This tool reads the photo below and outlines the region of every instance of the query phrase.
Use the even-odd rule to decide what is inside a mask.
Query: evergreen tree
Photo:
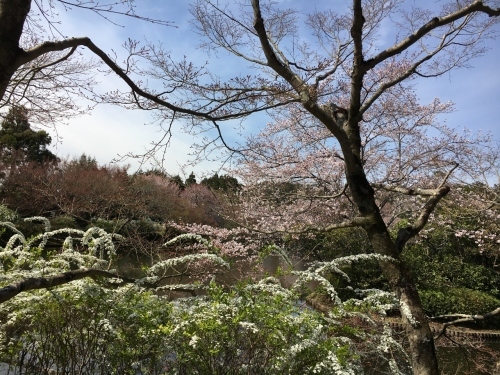
[[[26,108],[19,106],[17,107],[11,107],[1,124],[0,135],[0,159],[3,163],[5,167],[9,167],[10,173],[18,166],[29,161],[36,162],[41,164],[45,162],[57,162],[58,158],[51,151],[46,148],[51,142],[51,137],[47,132],[42,130],[38,131],[31,129],[28,119],[28,112]]]
[[[185,185],[181,177],[177,174],[177,175],[170,177],[170,181],[174,183],[178,186],[180,190],[183,190],[185,187]],[[196,183],[196,180],[195,181]]]
[[[208,178],[204,178],[201,183],[213,190],[223,190],[224,192],[235,191],[241,189],[241,185],[236,178],[227,175],[223,175],[219,176],[217,172],[214,175]]]
[[[193,171],[188,177],[185,182],[185,186],[188,186],[192,184],[197,184],[196,178]]]

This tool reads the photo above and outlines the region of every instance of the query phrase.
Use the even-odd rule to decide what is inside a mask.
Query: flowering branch
[[[415,221],[414,225],[399,229],[396,241],[395,240],[396,252],[401,253],[407,241],[418,234],[426,225],[431,214],[441,199],[449,193],[450,187],[444,185],[453,171],[458,167],[458,163],[455,163],[452,169],[445,175],[437,189],[434,189],[433,193],[424,206],[419,216]],[[394,191],[404,192],[405,188],[399,188]],[[423,190],[427,192],[432,192],[432,189],[415,189],[418,190]],[[406,194],[413,195],[415,194],[409,194],[410,188]]]
[[[16,296],[20,293],[32,290],[43,289],[49,288],[61,285],[77,280],[89,277],[94,279],[99,277],[110,278],[116,278],[121,280],[125,283],[134,283],[138,281],[135,279],[124,277],[108,271],[89,268],[80,268],[80,269],[62,273],[48,277],[41,277],[31,278],[0,288],[0,304],[7,301]],[[143,285],[149,287],[153,287],[153,285]]]
[[[432,189],[412,188],[408,188],[390,185],[386,184],[376,183],[371,186],[379,189],[383,189],[387,191],[399,193],[406,195],[415,196],[417,195],[422,196],[432,196],[438,193],[438,189]]]
[[[326,232],[333,231],[339,229],[357,227],[363,227],[371,224],[372,220],[367,217],[356,217],[350,220],[339,223],[332,224],[325,227],[309,226],[302,230],[297,231],[291,230],[281,230],[267,231],[259,229],[256,227],[244,224],[229,217],[224,217],[229,221],[233,222],[239,226],[248,230],[254,232],[267,235],[286,234],[291,235],[299,235],[316,232]]]

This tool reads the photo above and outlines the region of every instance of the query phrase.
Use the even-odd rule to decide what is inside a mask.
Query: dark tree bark
[[[20,0],[16,1],[4,0],[0,0],[0,90],[0,99],[4,96],[7,87],[13,75],[20,65],[20,57],[24,54],[24,50],[20,48],[19,43],[25,22],[31,6],[31,0]]]

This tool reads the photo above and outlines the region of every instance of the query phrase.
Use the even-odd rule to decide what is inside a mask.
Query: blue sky
[[[203,51],[197,48],[199,36],[194,33],[189,22],[191,16],[188,11],[190,1],[168,0],[141,0],[136,2],[138,13],[145,16],[172,21],[176,27],[164,27],[123,17],[116,17],[112,19],[124,27],[119,27],[103,20],[90,12],[78,10],[60,12],[61,25],[60,30],[68,37],[88,36],[102,49],[109,53],[113,50],[121,54],[121,46],[127,38],[162,42],[176,57],[186,56],[189,60],[200,63],[205,62],[208,58]],[[456,112],[446,116],[447,125],[461,129],[467,128],[477,131],[491,131],[496,140],[500,140],[500,122],[497,117],[500,106],[500,73],[498,69],[500,58],[500,41],[486,41],[491,49],[484,57],[470,61],[474,68],[457,70],[437,79],[419,80],[416,87],[423,103],[431,101],[435,97],[439,97],[443,101],[453,101],[456,105]],[[78,156],[84,152],[97,158],[100,163],[107,164],[113,159],[128,152],[140,153],[145,151],[153,140],[160,138],[160,131],[155,125],[147,125],[150,120],[149,114],[139,111],[133,111],[107,105],[101,105],[88,115],[70,120],[68,125],[60,125],[57,130],[62,142],[51,148],[60,156]],[[170,148],[167,152],[165,167],[167,171],[174,174],[181,171],[181,167],[189,158],[190,147],[194,140],[180,131],[176,131]],[[300,0],[284,0],[280,1],[304,11],[313,7],[320,9],[331,4],[346,6],[350,1]],[[216,58],[210,57],[211,70],[223,75],[241,68],[241,64],[227,64],[228,56],[223,53]],[[99,77],[100,90],[124,88],[124,84],[112,75]],[[189,173],[193,170],[198,174],[218,169],[218,163],[205,162],[195,167],[188,166],[184,172]],[[255,128],[256,122],[265,121],[261,116],[249,120],[247,129]],[[125,163],[132,164],[131,172],[138,168],[138,161],[129,158]],[[390,32],[382,37],[391,37]],[[435,1],[427,1],[433,5]]]

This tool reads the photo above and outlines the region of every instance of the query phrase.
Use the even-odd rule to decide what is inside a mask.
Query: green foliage
[[[28,111],[23,107],[11,107],[1,124],[0,135],[0,154],[2,161],[10,167],[12,173],[12,168],[26,161],[33,161],[39,163],[50,161],[52,162],[57,161],[57,157],[45,147],[51,143],[51,138],[47,132],[43,131],[36,131],[32,130],[28,121]]]
[[[75,219],[71,216],[65,215],[60,215],[62,216],[57,216],[51,219],[50,222],[53,229],[58,230],[56,229],[69,228],[74,228],[76,227],[76,223]]]
[[[237,191],[241,189],[241,185],[236,178],[227,175],[223,175],[219,176],[216,172],[214,175],[208,178],[204,178],[200,183],[206,186],[213,190],[219,191],[229,192],[233,192]]]
[[[455,232],[480,228],[485,226],[479,218],[464,214],[452,224],[439,225],[431,224],[419,241],[408,245],[402,255],[403,259],[416,275],[418,288],[429,290],[446,290],[450,288],[464,288],[487,293],[496,298],[500,298],[500,274],[489,265],[489,261],[481,254],[475,241],[467,236],[457,236]],[[443,222],[447,216],[445,216],[439,220]]]
[[[197,181],[193,171],[191,173],[185,181],[184,185],[187,186],[194,184],[197,184]]]
[[[424,307],[428,315],[433,316],[453,313],[470,314],[481,314],[491,311],[500,305],[500,273],[493,268],[494,258],[490,251],[498,248],[498,244],[492,243],[488,244],[488,239],[492,234],[497,233],[497,225],[496,214],[491,210],[480,210],[476,207],[460,206],[453,200],[448,200],[438,208],[432,221],[422,233],[418,241],[407,245],[401,256],[408,268],[412,270],[415,276]],[[480,185],[457,187],[467,193],[476,193],[485,187]],[[498,326],[498,319],[493,324]]]
[[[170,359],[168,367],[175,373],[192,374],[335,374],[342,370],[347,374],[352,373],[357,366],[353,349],[344,338],[330,336],[328,327],[319,315],[308,309],[301,309],[288,292],[275,284],[275,293],[259,290],[254,284],[239,288],[231,292],[226,292],[212,283],[207,299],[195,299],[188,302],[188,308],[182,304],[175,305],[171,324],[162,327],[162,331],[169,337],[168,344],[174,354]]]
[[[98,163],[95,157],[92,157],[84,153],[77,159],[71,160],[68,164],[68,168],[73,168],[81,170],[97,170],[100,168]]]
[[[135,234],[140,233],[144,238],[151,237],[156,237],[158,236],[163,237],[166,232],[165,225],[160,224],[149,219],[144,219],[140,220],[133,220],[129,221],[123,225],[123,231],[125,235],[134,233]]]
[[[147,269],[148,276],[130,287],[119,287],[116,279],[73,281],[50,289],[26,291],[0,304],[0,361],[22,366],[26,374],[37,374],[44,368],[64,373],[95,374],[159,374],[163,372],[185,374],[338,374],[355,375],[363,373],[361,362],[376,355],[386,370],[392,360],[378,349],[382,345],[395,349],[390,355],[400,357],[404,352],[391,337],[390,331],[381,335],[374,330],[340,329],[338,323],[302,306],[294,293],[282,287],[277,279],[270,277],[256,283],[239,285],[228,291],[212,282],[207,289],[207,296],[169,302],[144,291],[141,287],[169,277],[173,268],[180,273],[185,266],[201,261],[202,268],[227,269],[230,265],[218,256],[204,252],[157,262]],[[44,277],[83,267],[103,268],[108,269],[115,254],[111,235],[94,226],[85,232],[67,228],[51,231],[45,218],[30,219],[46,225],[45,232],[27,240],[21,234],[0,251],[4,276],[0,285],[6,285],[20,279]],[[351,314],[358,316],[386,309],[390,299],[386,292],[366,291],[367,299],[342,303],[334,289],[322,275],[329,272],[343,274],[339,267],[362,260],[368,261],[381,258],[374,254],[359,254],[313,265],[307,270],[296,273],[299,277],[292,290],[296,290],[309,281],[318,281],[338,308],[338,314],[331,316],[341,321]],[[155,291],[162,294],[165,290],[203,288],[202,283],[186,285],[161,284]],[[61,250],[46,249],[47,240],[62,235],[67,236]],[[174,240],[195,239],[209,250],[214,246],[200,235],[185,234]],[[363,344],[369,336],[370,352],[359,353],[354,343]],[[277,251],[276,246],[269,246],[268,250]]]
[[[13,301],[9,306],[4,306],[3,313],[8,308],[7,324],[2,326],[3,330],[0,334],[1,361],[14,364],[24,370],[23,374],[40,374],[43,368],[53,370],[57,373],[84,374],[126,374],[134,375],[138,373],[161,374],[165,343],[165,337],[158,329],[159,325],[169,322],[171,305],[147,292],[139,293],[133,289],[105,290],[92,281],[78,281],[53,290],[34,293],[28,298]]]
[[[0,204],[0,222],[13,222],[19,219],[17,213],[10,209],[5,205],[4,204]]]
[[[429,316],[433,316],[456,313],[465,314],[483,314],[491,311],[500,306],[500,300],[486,293],[464,288],[449,288],[444,291],[432,290],[421,290],[420,294],[424,308]]]
[[[362,372],[358,364],[358,357],[349,340],[342,336],[335,337],[323,317],[309,309],[301,308],[292,294],[277,285],[252,284],[225,291],[214,284],[209,287],[207,297],[168,302],[161,298],[135,288],[104,289],[92,281],[78,281],[50,291],[38,291],[0,306],[0,314],[5,324],[0,325],[0,361],[11,363],[23,368],[23,374],[39,374],[42,369],[54,370],[58,373],[101,374],[170,374],[333,374],[343,373],[354,375]]]
[[[170,181],[177,185],[181,191],[182,190],[185,188],[185,185],[182,179],[179,175],[175,175],[175,176],[170,177]]]
[[[493,269],[472,263],[464,262],[460,257],[449,254],[437,254],[430,256],[425,253],[420,246],[411,246],[404,252],[403,257],[409,268],[412,269],[417,279],[417,284],[419,288],[429,290],[429,289],[446,291],[449,288],[465,288],[487,293],[496,298],[500,298],[500,274]]]
[[[291,239],[290,244],[291,248],[304,249],[312,249],[312,255],[323,261],[328,261],[339,257],[364,253],[371,253],[373,252],[365,231],[360,228],[344,228],[326,233],[321,233],[317,234],[313,237],[309,236],[305,236],[298,239]]]
[[[345,228],[326,233],[316,235],[313,239],[307,237],[291,240],[289,246],[294,252],[303,254],[304,249],[311,251],[313,256],[318,259],[324,261],[329,261],[350,255],[367,254],[373,253],[371,246],[364,230],[360,228]],[[387,289],[386,283],[382,276],[381,268],[376,260],[368,260],[370,261],[356,262],[343,266],[340,268],[350,276],[351,281],[347,282],[341,277],[333,275],[328,279],[338,291],[341,299],[353,298],[352,289],[346,289],[347,286],[363,289],[370,288]]]

